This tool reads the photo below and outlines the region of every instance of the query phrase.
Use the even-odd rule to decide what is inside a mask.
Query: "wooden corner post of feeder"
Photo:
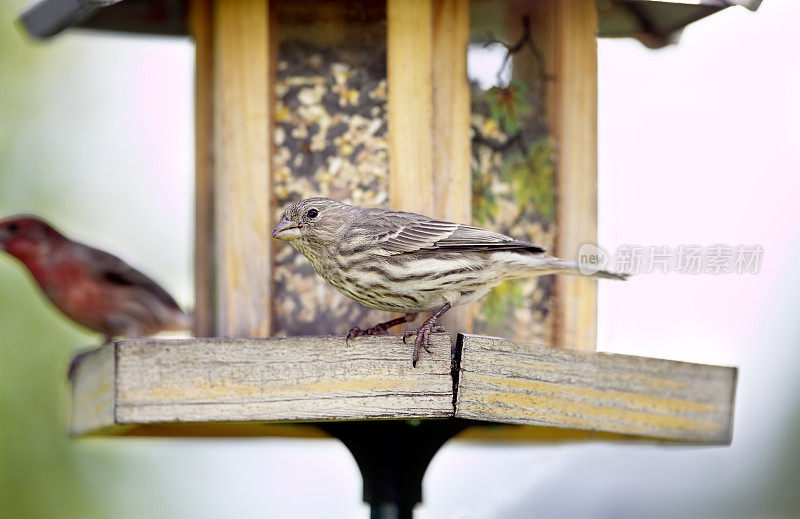
[[[296,252],[271,238],[271,229],[285,204],[312,196],[327,196],[361,205],[407,210],[484,226],[541,244],[561,257],[575,258],[581,244],[596,241],[597,133],[597,34],[634,35],[654,45],[679,28],[665,23],[642,3],[635,11],[614,0],[328,0],[317,2],[278,0],[156,0],[85,2],[72,14],[53,8],[53,0],[43,0],[21,16],[30,33],[44,38],[70,25],[118,30],[192,35],[196,46],[196,330],[197,339],[117,341],[79,358],[72,386],[71,432],[78,434],[173,436],[336,436],[352,451],[364,476],[364,498],[372,505],[373,517],[406,517],[421,498],[421,478],[433,454],[450,437],[488,441],[543,441],[632,439],[723,445],[730,443],[737,369],[596,352],[596,283],[583,277],[540,278],[503,284],[478,304],[451,312],[445,325],[452,333],[432,336],[432,353],[412,368],[409,349],[398,336],[363,337],[346,346],[342,335],[352,326],[373,324],[380,319],[324,284]],[[676,2],[673,7],[687,22],[708,14],[708,9]],[[468,71],[468,58],[495,64]]]
[[[261,0],[204,0],[192,2],[189,14],[190,26],[196,40],[196,271],[196,334],[201,336],[266,337],[272,332],[272,267],[273,246],[270,234],[273,212],[271,151],[276,49],[275,24],[269,2]]]

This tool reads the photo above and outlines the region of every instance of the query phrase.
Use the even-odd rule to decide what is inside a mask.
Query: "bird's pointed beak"
[[[301,235],[300,229],[297,223],[284,217],[280,221],[276,226],[272,234],[273,238],[288,241],[299,238]]]

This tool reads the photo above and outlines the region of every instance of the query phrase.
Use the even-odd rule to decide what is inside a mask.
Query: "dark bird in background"
[[[71,240],[37,217],[29,216],[15,216],[0,220],[0,250],[4,250],[18,260],[26,267],[49,300],[67,317],[85,327],[102,334],[107,342],[118,336],[130,338],[146,337],[167,330],[184,330],[190,327],[191,319],[168,293],[151,279],[111,254]]]
[[[435,322],[453,306],[472,302],[484,296],[490,289],[507,280],[551,274],[582,275],[576,263],[550,256],[539,246],[476,227],[443,221],[412,213],[380,209],[362,209],[325,198],[311,198],[292,204],[285,209],[273,233],[273,237],[290,243],[310,261],[316,272],[342,293],[369,308],[406,314],[402,317],[363,330],[355,326],[350,331],[347,340],[357,336],[385,334],[388,328],[412,320],[419,312],[434,312],[418,329],[405,331],[404,338],[416,334],[413,358],[414,366],[418,360],[420,348],[428,349],[429,334],[443,330]],[[590,275],[595,278],[626,279],[627,275],[600,270]]]

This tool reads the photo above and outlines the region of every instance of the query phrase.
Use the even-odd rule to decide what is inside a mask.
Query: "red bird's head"
[[[65,238],[50,225],[34,216],[13,216],[0,220],[0,250],[4,250],[24,263],[29,264],[47,256],[51,251],[52,246]]]

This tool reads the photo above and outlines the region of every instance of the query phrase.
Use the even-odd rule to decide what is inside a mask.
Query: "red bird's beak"
[[[300,229],[297,223],[284,217],[280,221],[276,226],[272,234],[273,238],[274,238],[286,241],[290,241],[299,238],[301,235]]]

